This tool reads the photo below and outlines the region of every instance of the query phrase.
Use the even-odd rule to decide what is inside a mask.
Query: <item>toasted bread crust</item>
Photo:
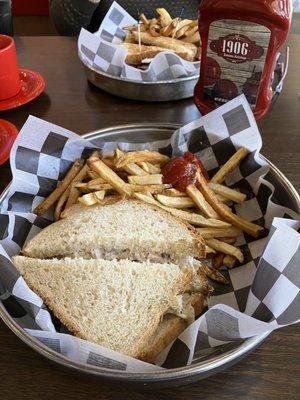
[[[186,329],[188,325],[186,321],[178,316],[170,314],[168,314],[164,319],[153,335],[151,336],[147,345],[139,355],[138,358],[144,361],[148,362],[153,363],[160,353],[174,340]],[[194,308],[196,318],[200,315],[206,306],[206,299],[204,295],[200,293],[194,293],[191,298],[191,303]]]

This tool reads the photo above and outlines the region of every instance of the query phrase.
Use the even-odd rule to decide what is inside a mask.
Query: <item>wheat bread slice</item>
[[[187,289],[193,274],[191,268],[184,269],[172,264],[139,263],[126,260],[118,261],[114,260],[110,261],[98,259],[87,260],[81,259],[56,259],[48,260],[34,259],[22,256],[14,256],[13,262],[17,269],[24,278],[29,287],[42,298],[45,303],[69,330],[81,338],[134,357],[139,358],[149,339],[156,330],[164,314],[174,307],[177,297]]]
[[[135,200],[123,200],[114,204],[104,205],[97,205],[89,207],[75,207],[76,212],[71,211],[65,214],[65,218],[52,224],[44,229],[27,243],[21,252],[29,257],[42,258],[65,257],[101,258],[108,259],[128,259],[140,261],[167,262],[185,263],[189,257],[203,258],[205,254],[205,244],[201,235],[191,226],[158,207]]]

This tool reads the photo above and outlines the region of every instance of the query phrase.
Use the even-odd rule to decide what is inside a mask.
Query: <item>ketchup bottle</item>
[[[238,95],[244,93],[257,119],[262,118],[267,112],[274,94],[271,87],[272,75],[276,65],[276,58],[279,50],[286,40],[291,23],[292,7],[290,0],[202,0],[199,10],[199,27],[202,43],[201,68],[200,78],[195,88],[194,98],[196,105],[203,115],[232,99]]]

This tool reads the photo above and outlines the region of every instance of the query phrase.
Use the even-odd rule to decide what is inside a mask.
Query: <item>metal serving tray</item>
[[[228,367],[244,357],[262,343],[267,337],[269,333],[242,341],[231,343],[227,345],[209,349],[207,353],[198,357],[192,365],[174,369],[170,369],[158,372],[140,373],[128,373],[75,362],[57,353],[26,333],[12,318],[7,312],[0,300],[0,316],[4,322],[21,340],[40,354],[57,364],[79,374],[87,374],[96,378],[104,378],[104,379],[151,389],[156,388],[184,385],[216,373]],[[118,126],[110,128],[105,128],[86,134],[84,137],[95,142],[100,138],[110,141],[144,142],[162,139],[167,139],[179,127],[178,125],[161,123],[153,124],[138,124]],[[271,171],[271,181],[276,187],[277,201],[284,201],[287,206],[300,213],[300,197],[292,185],[282,173],[270,162],[262,156],[261,157],[269,163]],[[8,192],[8,188],[0,195],[0,203],[3,201]]]
[[[153,102],[160,102],[184,99],[193,97],[194,92],[194,88],[199,79],[199,75],[186,77],[167,81],[145,82],[140,82],[118,77],[114,77],[103,72],[101,72],[86,64],[78,53],[79,57],[82,62],[88,80],[97,87],[111,94],[121,97],[133,100]]]

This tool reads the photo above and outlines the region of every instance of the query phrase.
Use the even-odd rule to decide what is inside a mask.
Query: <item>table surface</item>
[[[123,388],[87,378],[75,377],[67,371],[58,369],[23,344],[1,321],[0,326],[0,388],[2,397],[8,399],[51,399],[57,396],[64,399],[80,399],[84,398],[107,399],[143,399],[147,400],[162,399],[194,399],[198,398],[213,399],[280,399],[284,393],[286,399],[299,399],[300,381],[300,331],[299,326],[286,327],[272,334],[262,345],[246,358],[234,366],[203,381],[184,387],[145,393]],[[16,39],[20,66],[37,70],[43,74],[47,82],[46,91],[36,100],[20,108],[0,114],[0,118],[5,118],[20,128],[27,118],[31,114],[81,134],[97,129],[116,125],[140,122],[168,122],[184,124],[198,118],[199,114],[191,99],[182,101],[154,104],[140,103],[111,96],[88,84],[77,56],[76,43],[75,38],[54,37],[22,37]],[[274,163],[291,181],[298,190],[300,186],[300,144],[299,140],[300,128],[300,36],[291,35],[289,39],[291,54],[290,66],[283,91],[273,108],[259,125],[263,141],[262,153]],[[0,167],[0,192],[9,182],[11,178],[9,162]]]

